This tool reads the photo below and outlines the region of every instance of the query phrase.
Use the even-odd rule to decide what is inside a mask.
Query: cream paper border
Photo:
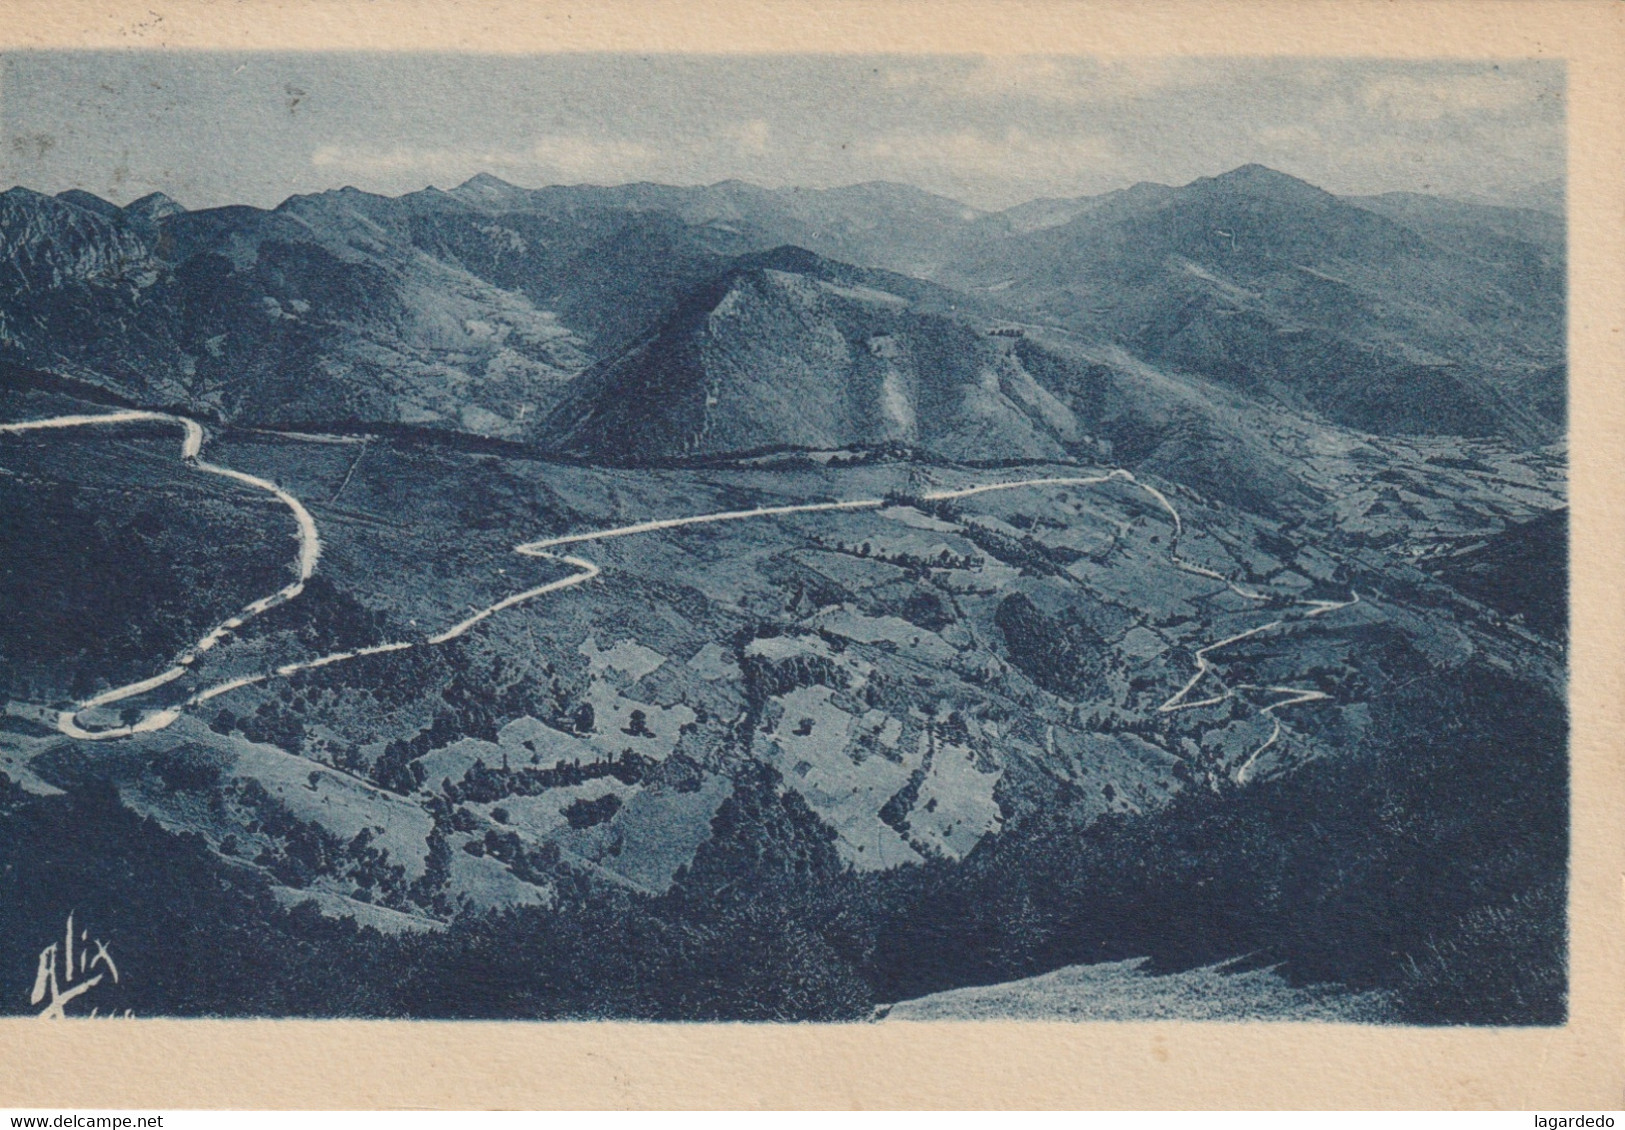
[[[569,3],[556,0],[0,0],[0,48],[427,50],[502,53],[581,51],[1187,54],[1565,58],[1569,78],[1573,568],[1573,815],[1571,1021],[1563,1028],[1507,1030],[1396,1029],[1297,1023],[938,1023],[814,1026],[248,1021],[144,1021],[47,1025],[31,1020],[0,1020],[0,1106],[56,1108],[934,1108],[938,1107],[1618,1109],[1625,1104],[1622,825],[1622,596],[1625,406],[1625,5],[1604,0],[1153,0],[1146,2],[687,0]]]

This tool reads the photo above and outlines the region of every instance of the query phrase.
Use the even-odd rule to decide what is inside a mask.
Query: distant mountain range
[[[999,461],[1095,453],[1102,442],[1155,452],[1177,416],[1182,442],[1216,451],[1227,396],[1376,433],[1446,433],[1545,443],[1564,431],[1564,225],[1557,216],[1407,194],[1345,199],[1257,165],[1179,187],[1145,184],[1103,196],[1039,201],[991,214],[907,186],[879,183],[832,190],[765,189],[750,185],[519,188],[483,174],[457,187],[388,198],[348,189],[291,198],[273,210],[231,206],[190,212],[158,193],[121,208],[87,193],[0,192],[0,361],[82,382],[124,400],[249,424],[408,424],[510,439],[585,458],[631,462],[787,447],[902,446],[945,457]]]

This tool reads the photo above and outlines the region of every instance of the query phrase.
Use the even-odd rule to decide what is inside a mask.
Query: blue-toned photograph
[[[929,1020],[1309,1020],[1354,1025],[1560,1025],[1566,1021],[1569,824],[1565,76],[1562,63],[1490,60],[145,52],[9,51],[0,64],[0,1013],[56,1019],[178,1016],[893,1023]]]

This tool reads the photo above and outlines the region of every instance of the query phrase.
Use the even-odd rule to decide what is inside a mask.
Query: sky
[[[1091,195],[1147,180],[1176,185],[1256,161],[1341,194],[1418,191],[1492,203],[1524,203],[1562,178],[1564,159],[1564,72],[1559,62],[1157,58],[1098,60],[1080,57],[547,55],[529,57],[369,53],[142,53],[23,52],[0,56],[0,188],[18,184],[51,193],[77,187],[121,204],[160,189],[191,209],[238,202],[270,207],[290,195],[346,186],[393,195],[433,185],[446,189],[482,171],[524,186],[642,181],[696,185],[737,178],[770,187],[828,187],[874,180],[900,181],[990,210],[1037,198]]]

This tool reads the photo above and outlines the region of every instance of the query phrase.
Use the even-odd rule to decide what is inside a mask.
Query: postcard
[[[1621,1099],[1619,659],[1620,346],[1620,11],[1601,4],[608,5],[174,4],[14,5],[0,44],[0,934],[0,1102],[52,1106],[1617,1106]]]

